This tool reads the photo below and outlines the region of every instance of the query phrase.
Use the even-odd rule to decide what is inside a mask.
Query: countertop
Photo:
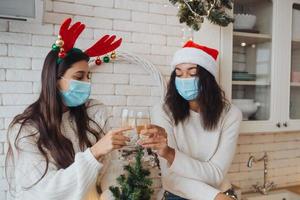
[[[298,185],[294,186],[282,187],[276,188],[270,191],[283,190],[285,189],[291,192],[293,192],[300,195],[300,185]],[[253,191],[252,192],[248,192],[242,193],[242,195],[247,194],[255,193]]]
[[[298,194],[300,195],[300,185],[295,185],[297,186],[292,186],[281,188],[277,188],[280,189],[285,189]]]

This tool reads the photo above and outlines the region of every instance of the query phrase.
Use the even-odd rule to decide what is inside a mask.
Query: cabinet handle
[[[279,122],[275,125],[279,128],[281,127],[281,123]]]
[[[284,122],[283,125],[285,127],[289,126],[288,125],[287,122]]]

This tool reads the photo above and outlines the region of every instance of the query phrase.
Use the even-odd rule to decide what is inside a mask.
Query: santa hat
[[[204,68],[208,71],[214,76],[216,76],[217,70],[217,64],[216,60],[218,55],[218,50],[214,49],[194,43],[193,41],[188,41],[183,47],[183,48],[177,51],[174,55],[171,64],[172,68],[175,69],[175,66],[182,63],[190,63],[199,65]]]

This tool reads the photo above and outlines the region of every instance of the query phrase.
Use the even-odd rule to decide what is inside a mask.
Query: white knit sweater
[[[69,112],[65,112],[62,117],[62,124],[61,129],[64,136],[71,140],[75,153],[75,162],[65,169],[57,169],[54,161],[50,156],[49,168],[44,178],[30,189],[24,189],[39,180],[45,170],[46,162],[44,158],[38,149],[36,143],[36,137],[26,137],[21,139],[17,142],[20,149],[16,149],[14,145],[15,138],[20,128],[20,125],[16,125],[8,131],[9,137],[9,141],[12,145],[13,149],[15,185],[16,188],[15,199],[19,200],[59,200],[80,200],[97,199],[98,195],[96,191],[96,181],[100,171],[102,174],[105,168],[106,158],[102,163],[97,161],[88,147],[84,152],[80,151],[75,122],[71,118]],[[107,117],[104,105],[96,100],[90,100],[86,103],[88,107],[87,111],[89,116],[94,120],[106,131],[108,127],[104,127]],[[20,137],[27,136],[37,131],[34,127],[27,125],[21,129]],[[89,134],[90,140],[94,143],[96,142],[94,137]]]
[[[168,134],[168,142],[171,147],[175,149],[175,159],[170,167],[165,159],[160,158],[162,173],[162,180],[163,188],[168,191],[187,199],[198,200],[213,200],[219,192],[223,192],[231,187],[230,182],[225,178],[234,156],[237,142],[240,123],[242,119],[242,115],[238,108],[232,105],[228,112],[224,113],[216,130],[212,131],[206,131],[201,124],[201,115],[190,110],[190,116],[186,121],[175,126],[169,112],[160,105],[158,105],[153,108],[151,119],[152,123],[165,128]]]

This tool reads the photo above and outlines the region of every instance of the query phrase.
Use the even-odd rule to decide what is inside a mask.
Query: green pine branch
[[[125,175],[126,174],[120,175],[117,179],[119,186],[119,187],[115,186],[117,187],[112,186],[109,188],[116,200],[150,200],[152,195],[154,191],[151,189],[152,181],[148,176],[150,175],[150,171],[146,169],[143,168],[142,163],[143,149],[140,147],[138,147],[137,152],[135,159],[135,163],[132,165],[128,165],[124,166],[124,170],[128,173]]]
[[[232,9],[233,5],[233,0],[215,0],[201,0],[186,0],[191,8],[191,9],[187,6],[183,0],[169,0],[170,3],[174,5],[179,5],[179,8],[177,16],[179,17],[179,22],[184,23],[189,27],[197,31],[200,29],[201,25],[204,21],[204,18],[207,18],[211,23],[216,24],[220,26],[228,26],[229,23],[233,23],[234,21],[233,17],[228,14],[227,11]],[[214,6],[212,9],[212,4]]]

